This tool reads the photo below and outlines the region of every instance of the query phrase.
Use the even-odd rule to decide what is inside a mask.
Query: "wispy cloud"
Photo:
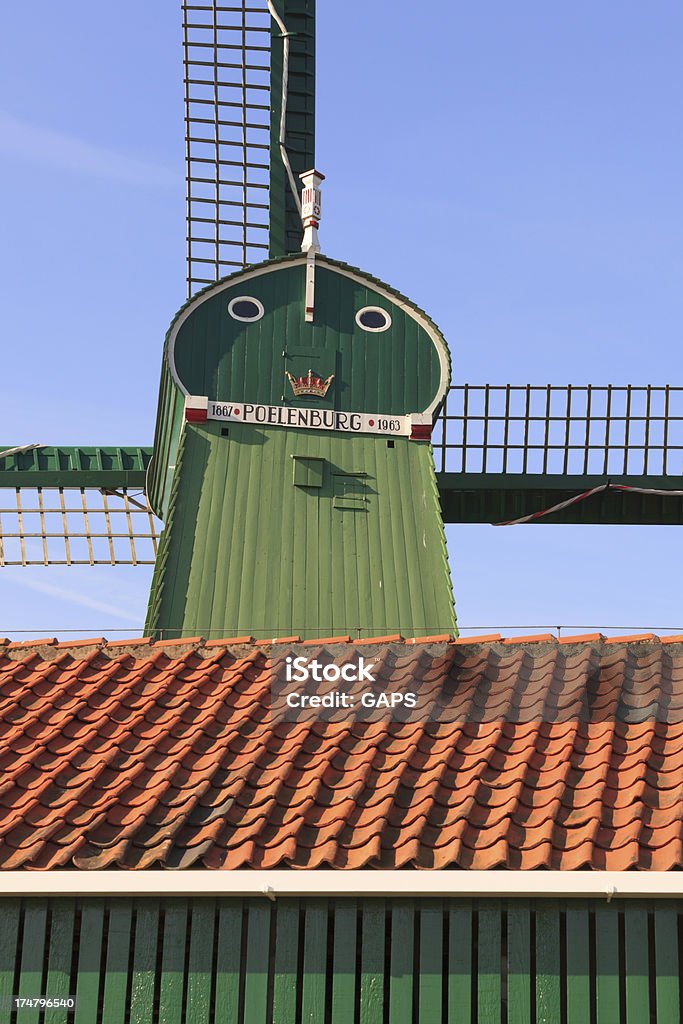
[[[19,585],[35,591],[43,593],[74,605],[85,607],[91,610],[105,614],[124,622],[134,624],[140,628],[140,619],[123,609],[84,594],[70,588],[41,581],[15,572],[12,577],[12,585]]]
[[[13,153],[36,162],[73,171],[82,174],[139,186],[166,187],[176,186],[182,179],[180,175],[168,167],[143,159],[133,158],[67,134],[20,120],[0,110],[0,150]]]

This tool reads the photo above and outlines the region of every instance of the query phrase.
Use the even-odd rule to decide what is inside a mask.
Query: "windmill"
[[[409,563],[420,566],[417,536],[403,568],[396,563],[389,538],[398,518],[395,501],[389,517],[374,485],[379,467],[365,468],[369,455],[343,466],[333,452],[314,449],[324,433],[307,435],[301,451],[282,451],[291,479],[288,509],[298,523],[299,509],[325,498],[338,519],[350,563],[371,566],[386,556],[392,559],[392,572],[381,579],[383,592],[405,581],[405,596],[391,608],[381,595],[378,612],[377,581],[356,592],[356,584],[345,581],[340,622],[321,611],[320,596],[304,573],[315,572],[325,549],[318,540],[322,528],[316,518],[313,549],[302,543],[291,525],[292,545],[277,543],[289,568],[287,580],[279,579],[276,606],[264,605],[265,595],[251,595],[252,607],[229,602],[241,593],[233,579],[220,586],[213,575],[208,608],[201,607],[208,573],[225,562],[219,536],[212,555],[187,543],[190,523],[201,508],[204,474],[192,499],[179,482],[178,442],[212,430],[221,439],[221,454],[243,449],[238,432],[243,429],[227,406],[236,401],[269,408],[331,410],[400,422],[406,433],[393,437],[389,432],[375,438],[385,454],[405,449],[407,458],[428,463],[427,425],[404,422],[405,417],[436,416],[432,438],[438,488],[445,522],[499,522],[537,517],[535,521],[680,523],[683,506],[677,492],[676,457],[681,448],[680,388],[514,387],[504,385],[456,385],[398,404],[345,406],[345,367],[337,369],[337,359],[349,360],[341,345],[314,364],[312,351],[320,346],[306,338],[280,345],[282,365],[270,368],[268,380],[257,370],[253,402],[247,392],[210,390],[209,383],[223,384],[217,363],[190,386],[181,375],[165,377],[155,446],[119,448],[2,447],[0,481],[8,500],[4,502],[1,563],[144,563],[157,556],[154,511],[166,526],[157,559],[148,626],[157,632],[239,632],[270,627],[315,635],[358,629],[378,634],[454,630],[437,502],[429,514],[432,533],[423,547],[435,561],[429,574],[440,581],[431,606],[424,597],[413,607],[415,581],[407,575]],[[393,321],[382,338],[381,328],[365,329],[375,354],[396,329],[395,303],[412,308],[411,323],[428,333],[435,330],[409,301],[364,275],[361,283],[325,256],[301,256],[302,225],[296,200],[300,174],[313,168],[314,10],[312,3],[253,4],[234,11],[221,5],[185,5],[189,305],[173,324],[193,331],[201,310],[224,307],[221,328],[239,327],[244,346],[271,313],[254,291],[240,285],[254,278],[230,277],[240,291],[232,295],[232,284],[214,293],[213,283],[267,259],[292,260],[304,289],[287,294],[285,306],[305,301],[305,277],[315,270],[313,336],[326,300],[318,301],[328,274],[373,293],[353,314],[382,309]],[[262,549],[255,537],[246,540],[246,511],[209,503],[199,537],[233,514],[230,539],[222,535],[225,551],[238,550],[242,542],[256,554]],[[229,317],[232,299],[257,300],[264,313],[251,324]],[[443,342],[435,334],[424,374],[432,374]],[[283,439],[286,427],[268,422],[262,430]],[[251,449],[245,479],[263,462]],[[332,380],[326,395],[311,393],[314,382]],[[206,413],[208,428],[181,417]],[[364,327],[357,323],[346,334],[362,340]],[[415,480],[412,468],[391,479]],[[171,510],[183,525],[168,530]],[[264,481],[257,502],[263,508],[268,485]],[[407,509],[409,522],[418,523],[418,509]],[[254,622],[254,606],[263,609],[264,620]],[[410,437],[415,425],[423,428],[422,437]],[[183,608],[168,607],[170,594]]]

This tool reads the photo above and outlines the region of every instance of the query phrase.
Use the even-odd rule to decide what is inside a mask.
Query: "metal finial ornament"
[[[318,229],[321,217],[321,192],[319,187],[325,176],[314,169],[299,174],[303,184],[302,199],[302,221],[304,233],[302,243],[302,250],[307,256],[305,311],[305,321],[311,323],[314,319],[315,297],[315,255],[321,251],[318,236]]]
[[[321,218],[321,192],[319,186],[326,177],[318,171],[313,169],[299,174],[303,184],[302,199],[302,220],[304,233],[301,250],[307,253],[311,251],[320,252],[320,246],[318,236],[318,229]]]

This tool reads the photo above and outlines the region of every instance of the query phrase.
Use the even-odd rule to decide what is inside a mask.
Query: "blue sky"
[[[319,2],[317,164],[326,174],[322,249],[392,282],[430,312],[450,342],[456,383],[679,383],[683,323],[683,141],[681,137],[683,7],[674,1],[558,4],[530,0],[417,4]],[[0,170],[3,204],[0,274],[4,371],[0,410],[2,443],[151,443],[163,335],[184,294],[184,190],[180,5],[173,0],[121,0],[114,5],[36,0],[28,11],[14,4],[3,11],[0,44]],[[532,526],[506,529],[450,526],[448,534],[458,615],[464,627],[553,626],[683,628],[675,570],[683,532],[670,528]],[[0,570],[0,633],[137,633],[144,617],[149,571],[118,568]]]

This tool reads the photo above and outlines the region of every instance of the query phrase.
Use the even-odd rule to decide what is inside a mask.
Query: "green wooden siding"
[[[532,1021],[568,1024],[675,1024],[680,1021],[681,930],[683,911],[680,901],[497,900],[313,899],[248,899],[203,897],[195,899],[6,899],[0,902],[0,1022],[62,1024],[344,1024],[527,1024]],[[10,996],[77,996],[77,1010],[28,1008],[12,1014]]]
[[[360,271],[322,256],[316,260],[315,317],[311,324],[304,317],[305,259],[300,255],[278,259],[233,276],[195,296],[175,318],[166,340],[149,488],[150,504],[166,524],[154,571],[146,627],[158,635],[227,636],[236,632],[265,638],[287,635],[416,636],[456,632],[444,533],[429,444],[405,438],[246,427],[240,423],[182,427],[185,394],[223,401],[398,416],[435,412],[449,384],[450,363],[446,343],[437,328],[420,309],[389,286]],[[229,300],[247,294],[262,302],[264,316],[252,324],[236,320],[228,314]],[[391,316],[388,331],[370,334],[356,324],[356,313],[365,306],[380,306]],[[296,396],[290,382],[310,372],[330,382],[325,397]]]
[[[83,446],[41,446],[29,450],[8,455],[0,459],[0,487],[76,487],[121,488],[144,487],[147,467],[153,451],[149,447]],[[0,445],[0,451],[6,450],[6,446]]]
[[[176,468],[172,498],[155,570],[147,628],[166,637],[200,634],[208,638],[249,634],[258,638],[299,635],[309,638],[351,634],[353,638],[403,633],[406,637],[455,632],[451,584],[429,443],[396,437],[390,446],[385,438],[256,427],[252,425],[187,424]],[[296,484],[295,458],[323,461],[322,479]],[[352,480],[357,490],[340,492],[338,484]]]

